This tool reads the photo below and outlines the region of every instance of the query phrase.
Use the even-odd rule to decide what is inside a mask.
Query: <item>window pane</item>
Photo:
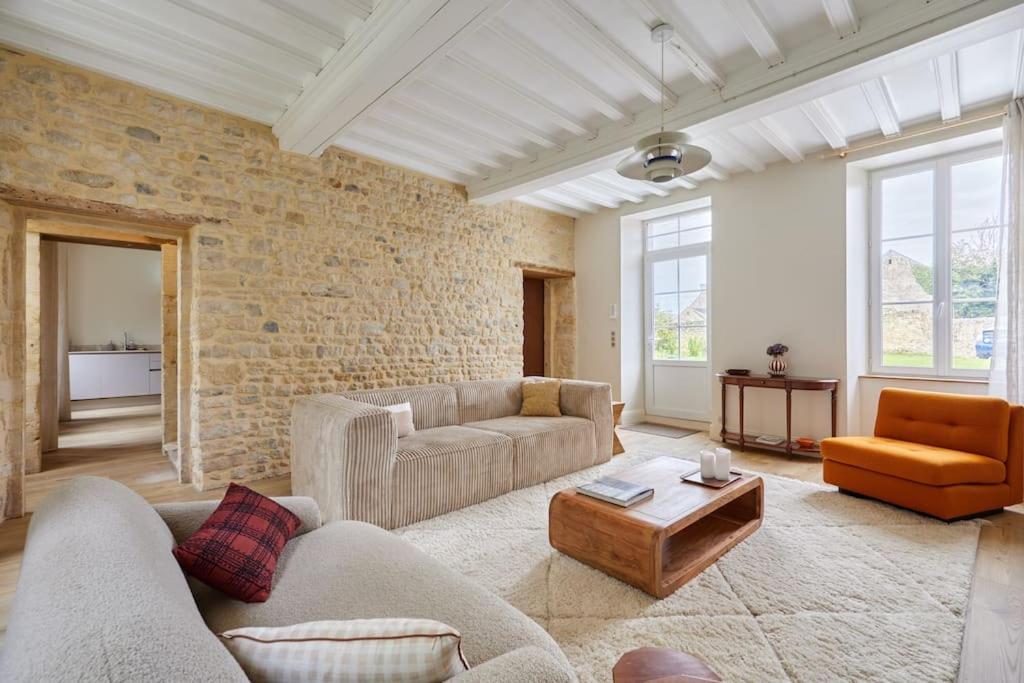
[[[1002,158],[998,156],[956,165],[951,168],[951,183],[952,227],[954,231],[1000,224],[1000,207],[1002,172]]]
[[[651,264],[652,282],[652,292],[656,294],[663,293],[674,292],[678,291],[678,280],[677,276],[678,268],[678,261],[673,259],[665,261],[656,261]]]
[[[706,262],[706,256],[703,255],[679,259],[679,287],[680,291],[689,291],[702,290],[706,288],[706,275],[707,271]]]
[[[951,271],[952,295],[954,299],[995,297],[997,292],[998,244],[1000,237],[1000,229],[990,229],[953,233],[951,245]]]
[[[954,304],[952,321],[953,367],[957,369],[978,370],[989,370],[992,350],[995,319],[995,301],[988,302],[964,302]]]
[[[666,326],[677,327],[679,318],[679,295],[674,293],[668,294],[653,295],[653,299],[655,326]]]
[[[679,240],[680,246],[710,242],[711,240],[711,228],[707,227],[685,231],[679,234]]]
[[[910,239],[888,240],[882,242],[881,282],[882,286],[882,302],[929,301],[933,299],[934,287],[934,262],[933,237],[922,237]]]
[[[882,306],[881,344],[882,358],[882,365],[889,367],[918,367],[929,368],[934,367],[932,304],[887,304]]]
[[[712,224],[710,208],[701,210],[689,212],[682,214],[678,217],[679,221],[679,230],[685,230],[701,227],[708,227]]]
[[[929,170],[911,174],[884,179],[881,184],[881,238],[886,239],[929,234],[933,234],[933,170]]]
[[[675,360],[679,359],[679,329],[676,325],[668,326],[655,326],[655,347],[654,358],[658,360]]]
[[[662,249],[670,248],[678,246],[678,233],[671,233],[671,234],[650,238],[648,242],[648,250],[651,251]]]
[[[692,360],[703,361],[707,360],[707,341],[706,326],[702,325],[695,325],[693,326],[684,326],[680,328],[680,358],[686,360]]]
[[[669,218],[657,221],[652,221],[647,224],[648,232],[648,236],[654,236],[661,235],[678,231],[678,218],[674,216]]]

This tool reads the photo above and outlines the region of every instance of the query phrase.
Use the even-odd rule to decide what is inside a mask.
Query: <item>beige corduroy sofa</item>
[[[561,417],[521,417],[521,379],[472,381],[299,397],[293,404],[291,431],[291,464],[293,493],[315,498],[327,520],[350,519],[365,521],[386,528],[396,528],[458,509],[609,460],[612,454],[613,426],[609,384],[562,379],[560,394]],[[410,402],[416,433],[399,439],[392,415],[381,406]]]
[[[431,618],[460,630],[464,653],[473,669],[452,679],[460,683],[491,681],[573,681],[576,676],[556,643],[537,624],[498,597],[457,574],[389,532],[361,522],[322,523],[316,504],[308,498],[292,497],[277,499],[303,520],[297,536],[288,542],[278,565],[273,592],[265,603],[246,604],[185,578],[171,552],[174,544],[194,532],[217,505],[217,501],[152,506],[136,493],[112,480],[81,476],[50,495],[32,516],[17,588],[0,657],[0,682],[13,683],[76,681],[246,681],[245,674],[215,634],[242,626],[281,626],[318,620],[399,617]]]

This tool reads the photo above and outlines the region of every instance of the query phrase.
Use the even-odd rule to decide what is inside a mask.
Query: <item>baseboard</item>
[[[710,422],[699,421],[650,415],[638,410],[633,412],[640,414],[637,420],[627,424],[635,424],[643,422],[699,431],[703,432],[707,432],[710,426]]]
[[[633,410],[624,410],[620,417],[620,425],[626,426],[638,424],[645,421],[644,413],[643,410],[635,409]]]

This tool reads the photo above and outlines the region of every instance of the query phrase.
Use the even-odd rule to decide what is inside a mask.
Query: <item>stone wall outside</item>
[[[467,203],[464,187],[332,148],[319,159],[282,152],[268,127],[40,57],[0,50],[0,183],[70,197],[210,218],[193,228],[189,277],[191,359],[179,359],[192,381],[188,431],[194,484],[209,488],[288,472],[289,412],[294,395],[358,388],[519,375],[522,369],[522,276],[516,262],[573,270],[573,219],[515,203],[481,206]],[[10,357],[7,341],[18,321],[8,289],[15,231],[6,229],[0,211],[0,261],[5,267],[0,316],[4,344],[0,345],[0,384],[24,374]],[[574,328],[556,336],[575,342],[574,311],[564,309],[557,317]],[[5,434],[18,407],[4,399]]]

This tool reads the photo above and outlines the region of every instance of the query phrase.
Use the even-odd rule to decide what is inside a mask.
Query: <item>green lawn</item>
[[[885,353],[883,357],[883,366],[890,367],[933,367],[933,359],[930,354],[918,353]],[[975,369],[987,370],[990,366],[990,360],[973,357],[955,357],[953,367],[957,369]]]

